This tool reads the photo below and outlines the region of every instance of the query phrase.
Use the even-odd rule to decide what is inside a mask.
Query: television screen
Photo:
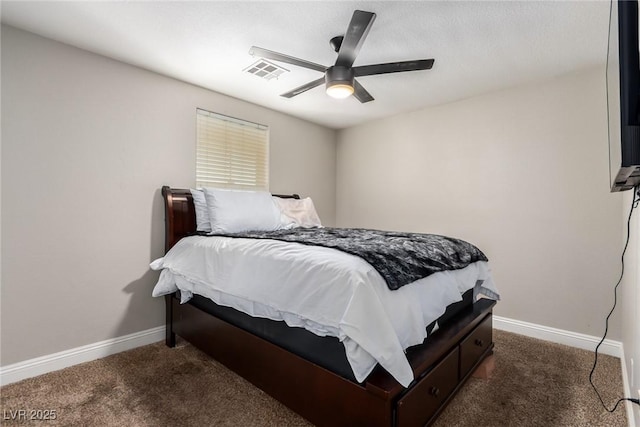
[[[640,183],[640,120],[639,116],[640,108],[640,79],[638,17],[638,1],[612,1],[610,18],[607,68],[607,84],[609,127],[609,143],[610,181],[611,191],[624,191],[632,188]]]

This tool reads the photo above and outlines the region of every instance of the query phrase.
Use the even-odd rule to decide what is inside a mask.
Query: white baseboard
[[[622,372],[624,396],[631,397],[636,397],[632,395],[628,378],[628,372],[626,366],[626,361],[624,355],[624,348],[625,347],[621,346],[622,355],[620,359]],[[633,404],[628,401],[625,402],[625,409],[629,427],[636,427],[635,419],[633,411]]]
[[[550,327],[493,315],[493,324],[496,329],[507,331],[530,337],[591,351],[594,351],[601,338],[593,336]],[[614,356],[622,359],[622,342],[605,339],[599,349],[599,354],[604,354]]]
[[[8,384],[58,370],[78,364],[90,361],[128,350],[160,341],[165,338],[165,325],[143,331],[103,341],[52,354],[5,366],[0,367],[0,386]]]

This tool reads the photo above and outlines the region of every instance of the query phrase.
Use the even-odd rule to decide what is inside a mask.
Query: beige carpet
[[[170,426],[309,426],[307,422],[288,409],[188,344],[181,343],[176,349],[169,349],[161,342],[0,388],[1,425]],[[623,406],[611,415],[601,408],[587,380],[592,362],[592,353],[500,331],[495,331],[497,369],[490,380],[471,379],[437,421],[435,426],[627,426]],[[619,359],[602,355],[596,380],[607,402],[612,402],[623,393]],[[11,421],[11,415],[20,410],[56,410],[56,421]]]

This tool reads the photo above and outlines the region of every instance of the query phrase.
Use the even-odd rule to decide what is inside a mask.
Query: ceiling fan
[[[359,66],[353,67],[353,64],[376,17],[376,13],[355,10],[345,36],[336,36],[330,40],[330,44],[338,54],[335,65],[329,67],[254,46],[250,49],[249,54],[322,72],[325,76],[280,95],[287,98],[296,96],[320,85],[325,83],[327,94],[335,98],[345,98],[352,95],[362,103],[370,102],[374,99],[355,78],[365,76],[390,73],[431,69],[435,59],[416,60]]]

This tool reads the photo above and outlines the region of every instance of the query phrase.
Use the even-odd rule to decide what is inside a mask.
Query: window
[[[203,110],[197,109],[196,183],[196,187],[212,187],[257,190],[268,190],[268,143],[269,131],[267,126],[246,121]]]

